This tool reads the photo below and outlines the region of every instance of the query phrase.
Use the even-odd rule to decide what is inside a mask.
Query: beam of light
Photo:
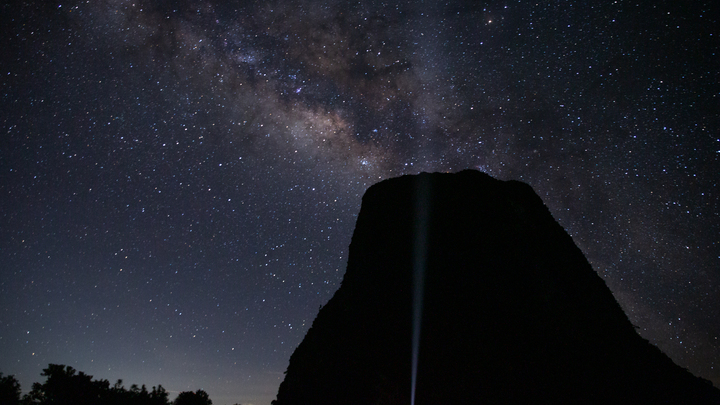
[[[423,301],[424,283],[426,262],[429,207],[430,189],[430,184],[429,179],[423,176],[418,178],[415,193],[415,210],[413,266],[413,324],[412,347],[411,392],[411,405],[415,403],[416,384],[418,363]]]

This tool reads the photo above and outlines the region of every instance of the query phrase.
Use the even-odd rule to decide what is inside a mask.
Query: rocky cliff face
[[[346,273],[341,287],[319,313],[311,329],[292,356],[274,405],[373,404],[410,404],[414,325],[421,319],[415,404],[530,403],[636,404],[701,404],[720,403],[719,391],[677,365],[637,333],[603,281],[529,186],[515,181],[502,182],[474,170],[452,174],[423,174],[386,180],[370,188],[365,195],[352,240]],[[420,283],[422,287],[422,301],[414,294]],[[421,302],[421,317],[414,317]]]

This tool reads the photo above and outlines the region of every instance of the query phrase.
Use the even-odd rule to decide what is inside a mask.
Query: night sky
[[[173,398],[179,391],[205,389],[215,404],[267,404],[274,399],[291,355],[322,306],[331,298],[343,278],[351,236],[364,191],[379,180],[404,174],[474,168],[500,179],[530,183],[611,289],[640,333],[693,373],[720,385],[720,50],[716,2],[631,2],[623,1],[583,2],[299,1],[246,2],[93,0],[82,2],[4,2],[0,14],[0,372],[16,375],[26,392],[49,363],[65,364],[98,378],[166,387]]]

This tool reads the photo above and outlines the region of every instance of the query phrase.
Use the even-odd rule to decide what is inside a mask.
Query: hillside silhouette
[[[350,247],[347,269],[340,289],[320,311],[309,332],[293,354],[274,405],[373,404],[410,404],[412,379],[414,326],[419,326],[415,404],[503,404],[528,403],[639,404],[720,404],[720,390],[675,364],[655,346],[639,336],[606,285],[529,185],[514,181],[500,181],[474,170],[453,174],[423,174],[390,179],[372,186],[365,194]]]

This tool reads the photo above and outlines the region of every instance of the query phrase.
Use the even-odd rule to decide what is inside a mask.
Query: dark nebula
[[[720,240],[720,103],[717,4],[703,1],[681,6],[672,1],[585,3],[466,2],[290,1],[255,2],[103,0],[86,2],[9,2],[0,6],[2,57],[0,61],[0,263],[0,372],[17,376],[26,392],[49,363],[66,364],[99,378],[166,387],[172,394],[203,388],[216,404],[268,404],[274,398],[293,350],[341,281],[361,196],[372,183],[403,174],[476,168],[500,179],[530,183],[611,289],[639,333],[693,373],[720,385]]]

